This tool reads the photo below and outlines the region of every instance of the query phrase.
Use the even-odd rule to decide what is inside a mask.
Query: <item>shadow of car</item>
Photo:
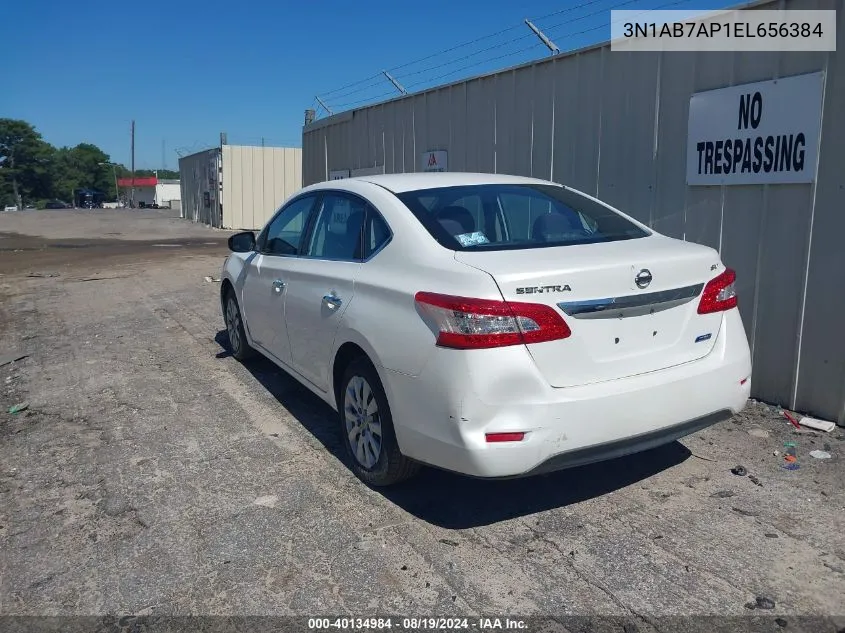
[[[425,466],[417,477],[392,487],[372,489],[414,516],[431,524],[448,529],[465,529],[487,525],[577,503],[627,487],[683,462],[692,455],[688,449],[677,441],[650,450],[607,461],[531,477],[501,480],[477,479]],[[349,466],[338,428],[337,413],[315,395],[266,358],[260,356],[242,363],[252,376],[309,432],[338,460]],[[214,337],[221,349],[216,358],[231,357],[227,332],[222,330]]]

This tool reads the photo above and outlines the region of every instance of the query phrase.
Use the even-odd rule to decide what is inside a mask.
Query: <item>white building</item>
[[[134,199],[136,207],[142,203],[146,206],[157,205],[161,207],[179,206],[171,203],[181,200],[181,189],[179,180],[167,180],[154,177],[135,177],[134,182]],[[123,178],[118,180],[118,186],[124,191],[123,197],[128,200],[133,184],[132,178]]]

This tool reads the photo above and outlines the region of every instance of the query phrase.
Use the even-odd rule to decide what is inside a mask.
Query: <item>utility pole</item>
[[[130,204],[130,208],[135,208],[135,121],[132,119],[131,126],[131,175]]]
[[[554,54],[560,53],[560,49],[537,27],[533,23],[527,19],[525,19],[524,22],[550,50]]]
[[[161,169],[166,170],[166,154],[165,150],[166,146],[166,140],[162,138],[162,151],[161,149],[162,154],[161,156],[162,160],[161,165]]]

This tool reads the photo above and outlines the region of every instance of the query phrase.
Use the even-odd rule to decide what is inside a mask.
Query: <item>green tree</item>
[[[135,172],[137,178],[146,177],[151,177],[157,174],[157,178],[161,180],[174,179],[179,179],[180,176],[178,171],[163,169],[154,170],[146,169],[140,169]],[[127,177],[129,176],[129,172],[127,170]]]
[[[4,205],[10,202],[22,208],[24,198],[30,201],[49,195],[51,187],[54,153],[54,148],[44,141],[34,127],[25,121],[2,118],[0,122],[0,192]]]
[[[88,188],[103,191],[108,197],[112,198],[116,196],[111,166],[101,164],[109,162],[109,156],[95,145],[88,143],[82,143],[72,148],[64,147],[56,151],[53,191],[56,197],[63,199],[72,198],[74,190],[81,188]]]

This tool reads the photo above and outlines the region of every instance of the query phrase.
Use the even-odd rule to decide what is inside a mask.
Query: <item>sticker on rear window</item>
[[[460,234],[455,236],[461,245],[463,247],[490,243],[489,239],[485,236],[483,232],[474,232],[470,233]]]

